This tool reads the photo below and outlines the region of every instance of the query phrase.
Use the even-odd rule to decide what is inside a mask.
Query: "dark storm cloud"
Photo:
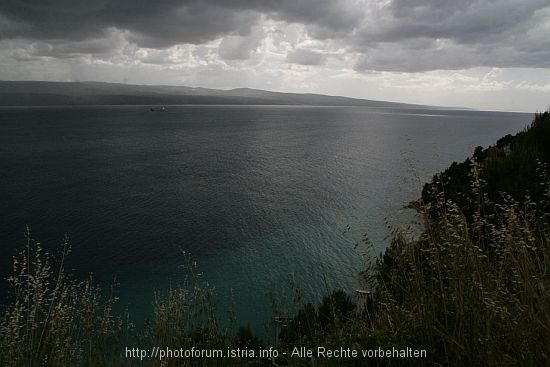
[[[369,23],[354,35],[353,46],[361,55],[355,66],[355,70],[420,71],[439,69],[460,69],[481,66],[514,67],[539,67],[546,68],[550,66],[550,28],[548,22],[550,15],[550,3],[546,0],[469,0],[456,1],[448,0],[393,0],[389,6],[373,13],[377,21]]]
[[[79,40],[99,37],[108,27],[103,12],[106,4],[102,1],[43,0],[3,0],[0,6],[0,15],[20,26],[5,30],[0,35],[3,39],[8,38],[21,37],[35,40],[54,39]]]
[[[394,0],[387,12],[383,16],[386,22],[376,24],[378,29],[369,29],[371,32],[370,36],[379,41],[394,41],[409,38],[422,37],[435,39],[440,38],[454,39],[461,43],[474,43],[484,39],[490,39],[512,30],[516,30],[523,25],[531,24],[536,11],[550,6],[549,0],[523,0],[519,2],[515,0],[462,0],[458,1],[444,0]]]
[[[211,40],[228,33],[248,34],[252,25],[257,21],[258,16],[255,12],[247,10],[235,11],[214,4],[194,3],[175,3],[168,6],[155,7],[155,2],[149,2],[154,6],[137,9],[122,9],[117,8],[115,13],[111,8],[107,11],[114,27],[130,30],[130,40],[143,47],[156,48],[168,47],[180,43],[200,44]]]
[[[132,40],[145,47],[164,47],[180,43],[203,43],[228,33],[246,35],[250,32],[250,28],[259,18],[261,14],[267,14],[278,19],[316,25],[334,32],[349,30],[359,19],[354,9],[345,2],[335,0],[275,1],[270,0],[240,1],[211,0],[207,1],[179,0],[165,0],[155,1],[145,0],[93,1],[71,0],[4,0],[0,6],[0,16],[13,25],[0,30],[0,37],[5,38],[21,37],[29,39],[48,40],[56,39],[69,40],[78,40],[101,37],[111,27],[131,31]]]
[[[424,71],[438,69],[459,69],[480,66],[521,67],[549,67],[550,53],[550,2],[546,0],[397,0],[390,1],[354,0],[151,0],[3,0],[0,4],[0,39],[17,39],[36,43],[34,56],[64,57],[80,53],[109,53],[111,49],[122,47],[116,34],[141,47],[161,49],[178,44],[200,44],[224,37],[218,51],[221,58],[228,60],[244,60],[251,56],[260,42],[255,33],[264,18],[303,24],[309,36],[320,40],[335,39],[340,47],[357,56],[356,70]],[[287,62],[311,65],[325,64],[324,55],[298,49],[287,54]]]

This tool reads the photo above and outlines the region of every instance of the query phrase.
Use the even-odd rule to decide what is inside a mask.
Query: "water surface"
[[[409,167],[424,181],[456,159],[462,161],[476,146],[492,144],[501,136],[518,131],[531,121],[531,115],[493,112],[375,109],[351,107],[222,106],[170,106],[166,112],[151,112],[144,106],[0,108],[0,276],[9,274],[11,257],[24,243],[25,225],[46,248],[55,253],[65,233],[69,235],[73,250],[68,263],[78,277],[91,273],[103,286],[115,282],[122,302],[139,321],[149,313],[153,290],[163,289],[184,277],[182,250],[191,255],[217,293],[221,310],[233,303],[241,322],[250,322],[258,329],[271,313],[270,293],[290,292],[292,283],[301,289],[304,300],[317,300],[330,288],[342,288],[352,291],[365,264],[361,254],[365,247],[356,244],[366,232],[379,252],[385,247],[386,219],[396,218],[403,204],[416,198],[419,187]]]

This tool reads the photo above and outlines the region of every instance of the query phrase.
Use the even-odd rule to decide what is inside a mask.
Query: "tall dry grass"
[[[472,204],[476,210],[472,219],[467,219],[456,204],[446,198],[443,190],[437,194],[437,200],[428,207],[421,205],[420,212],[424,218],[425,230],[420,238],[412,243],[398,234],[377,268],[377,281],[373,286],[376,290],[379,307],[374,328],[386,331],[389,340],[396,344],[422,347],[428,350],[430,362],[443,365],[524,366],[550,365],[550,278],[550,228],[549,224],[550,182],[545,171],[541,172],[541,185],[545,186],[545,200],[533,203],[527,195],[522,204],[503,192],[501,203],[493,203],[484,192],[485,183],[479,178],[477,164],[472,165]]]
[[[114,353],[120,352],[111,348],[113,340],[117,340],[124,334],[124,326],[120,318],[115,318],[112,313],[112,308],[117,298],[113,296],[103,299],[100,291],[91,278],[83,281],[72,279],[65,270],[65,259],[70,250],[66,239],[58,265],[54,265],[40,244],[31,238],[27,229],[25,248],[13,260],[13,275],[8,278],[11,292],[11,302],[5,307],[0,324],[0,366],[94,366],[109,365]]]
[[[202,273],[198,271],[197,264],[188,254],[183,253],[184,266],[187,276],[186,280],[174,286],[163,292],[156,292],[153,303],[154,307],[153,316],[150,322],[146,324],[138,339],[143,349],[155,346],[163,348],[190,350],[193,348],[206,351],[221,350],[225,352],[230,343],[232,329],[222,326],[214,303],[214,290],[203,277]],[[163,360],[150,360],[147,365],[168,367],[173,366],[226,366],[231,365],[230,359],[206,357],[204,358],[173,358]]]

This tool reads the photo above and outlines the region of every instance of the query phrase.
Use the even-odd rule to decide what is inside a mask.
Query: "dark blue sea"
[[[361,285],[359,272],[365,268],[365,245],[360,242],[366,233],[378,253],[387,245],[387,224],[400,224],[404,205],[417,197],[422,183],[454,161],[463,161],[478,145],[487,146],[508,133],[516,133],[532,121],[529,114],[465,111],[421,110],[344,107],[248,106],[168,106],[167,111],[151,112],[147,106],[96,106],[92,107],[26,107],[0,108],[0,277],[5,278],[11,271],[12,255],[24,246],[26,226],[51,254],[58,253],[65,233],[73,247],[66,266],[79,278],[92,273],[95,280],[108,289],[115,282],[120,308],[127,308],[137,324],[149,316],[154,293],[186,279],[184,252],[189,254],[210,286],[215,288],[216,302],[222,315],[232,306],[239,322],[261,330],[273,314],[272,299],[285,303],[299,293],[303,301],[318,301],[329,289],[342,288],[351,292]],[[0,284],[0,293],[5,300],[6,284]]]

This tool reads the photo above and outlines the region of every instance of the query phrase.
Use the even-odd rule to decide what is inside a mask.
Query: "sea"
[[[463,161],[478,146],[494,144],[499,137],[521,131],[534,118],[532,114],[435,109],[287,106],[167,106],[165,111],[151,111],[149,106],[0,107],[0,303],[9,301],[10,293],[5,278],[11,273],[13,256],[25,246],[27,229],[53,258],[59,255],[66,235],[72,248],[64,266],[76,279],[92,277],[102,288],[117,293],[119,310],[126,310],[138,326],[151,316],[154,297],[180,284],[192,284],[193,278],[213,291],[216,309],[222,319],[235,315],[237,324],[250,325],[259,333],[269,329],[271,317],[291,312],[303,302],[317,302],[332,289],[343,289],[351,294],[365,286],[361,274],[386,248],[392,228],[406,227],[415,218],[403,207],[418,196],[423,183],[455,161]]]

